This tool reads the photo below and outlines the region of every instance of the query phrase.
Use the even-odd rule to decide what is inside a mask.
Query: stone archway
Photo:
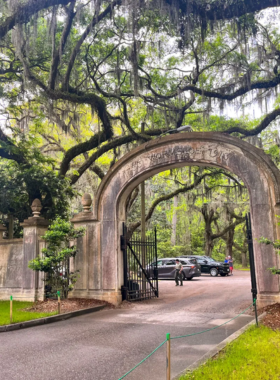
[[[280,173],[268,156],[261,150],[239,139],[219,133],[195,133],[191,132],[171,135],[156,139],[141,145],[126,155],[112,167],[102,181],[95,200],[92,213],[81,213],[73,218],[73,224],[86,225],[87,235],[78,243],[80,247],[80,253],[76,260],[75,266],[80,267],[81,277],[72,296],[94,297],[107,300],[116,304],[122,300],[120,290],[123,280],[123,269],[122,256],[120,248],[120,238],[122,223],[126,220],[125,207],[125,201],[133,189],[144,180],[166,169],[192,165],[214,166],[223,168],[237,175],[243,180],[249,191],[257,275],[258,297],[259,301],[264,304],[280,300],[279,289],[279,277],[271,275],[267,268],[277,266],[277,256],[274,252],[272,247],[259,244],[256,239],[262,236],[272,239],[280,238],[280,234],[275,215],[280,213]]]

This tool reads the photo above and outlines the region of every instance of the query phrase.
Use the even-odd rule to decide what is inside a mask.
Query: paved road
[[[249,272],[235,271],[234,276],[225,278],[220,277],[214,278],[205,275],[199,279],[184,283],[184,287],[175,287],[173,281],[160,281],[160,299],[133,304],[125,304],[122,308],[102,311],[49,325],[0,334],[0,378],[7,380],[77,380],[117,380],[161,343],[168,332],[173,336],[198,332],[225,322],[247,307],[251,301]],[[250,315],[243,315],[229,324],[207,333],[187,338],[172,340],[172,376],[177,374],[235,331],[253,319]],[[165,347],[163,347],[125,379],[131,380],[165,380]]]

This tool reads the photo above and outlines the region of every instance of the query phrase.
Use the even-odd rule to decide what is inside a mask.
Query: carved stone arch
[[[126,220],[125,209],[126,199],[134,188],[143,181],[152,176],[167,169],[192,165],[221,167],[235,174],[243,180],[249,190],[257,276],[257,282],[260,302],[266,303],[279,298],[279,276],[274,276],[266,269],[277,265],[277,256],[271,246],[260,245],[257,241],[259,237],[264,236],[272,240],[280,237],[275,215],[280,213],[280,172],[268,156],[261,150],[239,139],[219,133],[204,132],[206,133],[184,133],[161,137],[141,145],[127,154],[112,167],[102,181],[95,200],[91,217],[91,232],[86,235],[94,248],[89,255],[83,253],[82,266],[87,264],[87,279],[84,283],[84,289],[76,289],[73,295],[98,297],[116,303],[120,302],[121,298],[120,290],[123,280],[122,254],[120,248],[120,238],[122,222]],[[82,215],[74,217],[73,222],[80,223]]]

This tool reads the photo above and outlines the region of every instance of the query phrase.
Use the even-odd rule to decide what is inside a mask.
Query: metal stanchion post
[[[58,301],[58,314],[62,313],[61,312],[61,306],[60,295],[60,291],[57,291]]]
[[[166,380],[171,380],[171,361],[170,363],[171,357],[171,350],[170,343],[171,345],[170,337],[170,333],[167,333],[166,336],[167,343],[166,360]]]
[[[12,324],[13,320],[13,298],[14,297],[10,296],[10,324]]]

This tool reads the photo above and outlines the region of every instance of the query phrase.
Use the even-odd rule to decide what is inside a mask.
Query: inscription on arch
[[[196,143],[194,147],[192,143],[184,144],[177,143],[166,147],[162,147],[154,149],[153,152],[144,154],[141,159],[135,158],[125,166],[122,172],[125,182],[147,169],[164,164],[188,162],[203,162],[213,164],[219,164],[223,163],[227,166],[230,155],[234,154],[234,152],[228,148],[222,145],[213,143]]]

